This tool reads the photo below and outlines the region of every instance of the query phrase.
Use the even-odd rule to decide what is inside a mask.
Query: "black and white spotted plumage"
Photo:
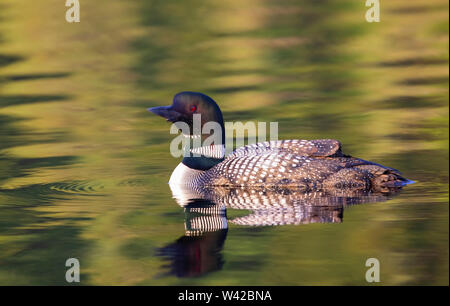
[[[322,139],[320,140],[286,140],[266,142],[249,145],[238,149],[225,158],[225,160],[203,173],[197,179],[195,183],[210,186],[294,186],[304,190],[315,190],[331,188],[346,188],[369,189],[377,185],[387,187],[393,187],[407,181],[402,178],[397,170],[379,165],[371,162],[342,154],[340,142],[332,139]]]

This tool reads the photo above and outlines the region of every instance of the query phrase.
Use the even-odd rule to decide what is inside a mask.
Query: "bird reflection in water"
[[[169,260],[169,273],[178,277],[196,277],[221,269],[224,263],[222,251],[227,234],[229,223],[245,226],[267,226],[296,225],[314,223],[342,223],[344,208],[353,205],[387,201],[398,193],[402,188],[394,188],[378,192],[349,189],[342,189],[307,192],[293,189],[276,187],[270,188],[253,188],[225,187],[195,188],[187,186],[171,186],[173,196],[179,205],[185,209],[185,235],[174,242],[158,250],[158,255]],[[251,210],[248,215],[227,220],[226,209]]]
[[[227,235],[228,229],[226,214],[226,207],[219,205],[207,200],[197,199],[189,202],[184,205],[185,215],[185,235],[181,237],[174,242],[158,250],[157,255],[167,258],[169,261],[169,273],[179,277],[197,277],[213,271],[220,270],[224,262],[221,252]]]

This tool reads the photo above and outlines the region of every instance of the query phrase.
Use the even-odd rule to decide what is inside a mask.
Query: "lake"
[[[0,285],[66,285],[66,259],[79,259],[81,285],[375,285],[366,281],[366,259],[379,259],[381,285],[449,285],[449,77],[448,0],[381,1],[380,23],[366,23],[364,0],[201,1],[195,0],[115,1],[81,1],[81,23],[66,23],[64,1],[0,0]],[[279,139],[308,139],[335,138],[342,142],[345,153],[398,169],[413,182],[397,194],[385,198],[367,197],[329,206],[311,207],[314,198],[288,194],[268,201],[298,202],[287,209],[253,209],[245,205],[226,205],[215,197],[185,208],[172,194],[167,181],[180,159],[170,156],[169,145],[175,136],[169,133],[170,125],[145,108],[170,104],[175,93],[186,90],[203,92],[218,101],[226,121],[278,122]],[[235,193],[237,198],[250,197],[243,190]]]

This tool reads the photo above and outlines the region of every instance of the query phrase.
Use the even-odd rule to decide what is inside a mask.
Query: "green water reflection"
[[[66,258],[77,257],[81,264],[81,284],[184,284],[207,285],[365,285],[366,258],[375,257],[381,261],[381,285],[448,285],[448,155],[448,0],[382,2],[381,22],[373,25],[364,21],[364,0],[280,1],[167,1],[83,1],[81,23],[71,25],[64,20],[65,6],[54,1],[0,0],[0,284],[65,284]],[[198,212],[181,208],[173,198],[166,181],[179,161],[169,154],[169,126],[145,111],[147,107],[169,104],[174,93],[184,90],[201,91],[213,97],[221,106],[226,121],[279,121],[279,139],[339,138],[346,153],[399,169],[415,183],[390,200],[327,210],[323,222],[274,226],[252,226],[229,222],[226,228],[194,236],[188,226]],[[228,207],[225,220],[244,220],[252,211]],[[204,265],[198,266],[198,255],[204,259]]]

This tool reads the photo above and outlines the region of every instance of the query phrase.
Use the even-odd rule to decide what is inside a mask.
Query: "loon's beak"
[[[173,110],[171,106],[159,106],[161,107],[156,107],[148,108],[147,110],[155,114],[164,118],[168,121],[175,123],[176,122],[180,120],[181,114],[178,112]]]

